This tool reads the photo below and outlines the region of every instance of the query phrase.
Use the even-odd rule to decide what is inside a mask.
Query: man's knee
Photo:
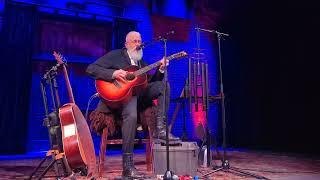
[[[124,121],[129,121],[127,123],[133,124],[137,122],[137,113],[135,112],[132,112],[128,113],[124,119]]]
[[[167,85],[167,86],[164,85],[166,84],[162,81],[156,81],[154,85],[155,87],[155,89],[157,89],[161,92],[163,92],[165,88],[167,88],[167,92],[168,91],[170,90],[170,86],[168,82]]]

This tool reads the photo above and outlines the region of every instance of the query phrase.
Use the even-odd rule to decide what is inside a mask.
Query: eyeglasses
[[[143,41],[139,40],[135,39],[135,40],[130,41],[133,43],[141,43]]]

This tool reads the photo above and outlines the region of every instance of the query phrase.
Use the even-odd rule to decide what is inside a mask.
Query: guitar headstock
[[[188,55],[185,51],[181,51],[181,52],[176,53],[169,56],[169,59],[173,59],[182,58],[188,56]]]
[[[60,65],[65,63],[65,57],[60,53],[56,53],[58,52],[54,51],[53,55],[57,61],[59,63],[57,64],[61,64]]]

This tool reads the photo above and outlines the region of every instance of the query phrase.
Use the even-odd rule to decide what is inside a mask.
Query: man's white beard
[[[131,58],[136,62],[140,61],[142,59],[143,53],[142,49],[141,49],[137,51],[136,49],[131,49],[133,50],[129,50],[128,52]]]

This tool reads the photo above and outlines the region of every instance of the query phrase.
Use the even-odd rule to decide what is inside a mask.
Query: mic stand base
[[[173,180],[174,175],[175,176],[173,172],[169,170],[170,171],[166,171],[163,177],[163,180]]]
[[[224,160],[222,163],[222,165],[220,166],[213,167],[214,169],[210,172],[203,175],[203,177],[207,177],[207,176],[216,172],[222,171],[227,172],[229,172],[241,175],[249,176],[254,178],[259,179],[269,180],[269,179],[263,176],[261,176],[248,172],[247,172],[235,167],[231,167],[228,160]]]

